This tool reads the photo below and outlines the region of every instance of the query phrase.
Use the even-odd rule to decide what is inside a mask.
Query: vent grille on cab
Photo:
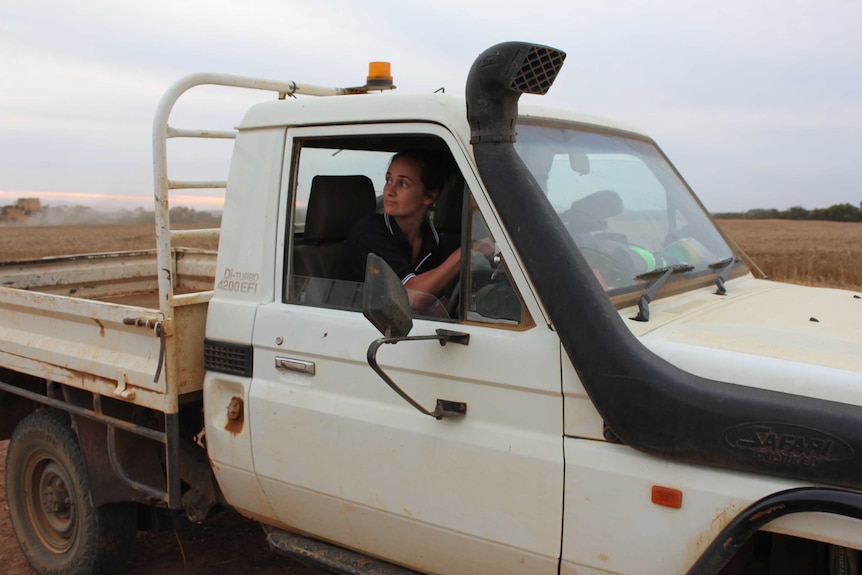
[[[252,346],[204,340],[204,365],[206,370],[245,377],[252,377],[252,369],[253,350]]]

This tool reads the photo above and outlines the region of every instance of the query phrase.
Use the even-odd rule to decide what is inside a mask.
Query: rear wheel
[[[89,480],[82,452],[76,435],[71,428],[68,414],[59,410],[47,409],[29,415],[18,424],[9,442],[6,464],[6,491],[11,522],[23,553],[34,570],[41,575],[107,574],[117,571],[127,560],[136,532],[136,505],[132,502],[113,503],[95,507],[89,492]]]

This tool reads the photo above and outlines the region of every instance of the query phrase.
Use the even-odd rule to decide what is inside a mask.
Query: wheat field
[[[862,290],[862,224],[817,221],[767,220],[722,220],[717,221],[730,239],[737,244],[764,273],[772,280],[809,285]],[[135,250],[155,247],[154,226],[147,224],[130,225],[44,226],[28,226],[14,225],[0,226],[0,261],[24,260],[52,256],[93,252]],[[215,243],[198,243],[195,247],[216,248]]]
[[[862,290],[862,223],[852,223],[816,221],[770,220],[718,220],[719,225],[730,239],[737,244],[766,275],[773,280],[806,285]]]

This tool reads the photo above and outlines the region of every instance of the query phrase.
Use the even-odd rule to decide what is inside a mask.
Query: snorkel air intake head
[[[515,142],[515,125],[518,114],[518,99],[522,93],[543,95],[549,90],[564,62],[566,54],[559,50],[545,46],[521,42],[507,42],[493,46],[482,53],[475,61],[468,76],[466,87],[466,97],[468,108],[468,117],[471,128],[471,144],[510,142]]]

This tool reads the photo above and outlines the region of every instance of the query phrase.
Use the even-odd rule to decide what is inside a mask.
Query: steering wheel
[[[499,282],[501,276],[504,272],[504,267],[501,261],[493,270],[479,270],[473,269],[472,274],[471,288],[474,292],[483,287],[492,283]],[[449,295],[446,310],[450,318],[457,319],[461,298],[461,289],[462,283],[460,275]]]

